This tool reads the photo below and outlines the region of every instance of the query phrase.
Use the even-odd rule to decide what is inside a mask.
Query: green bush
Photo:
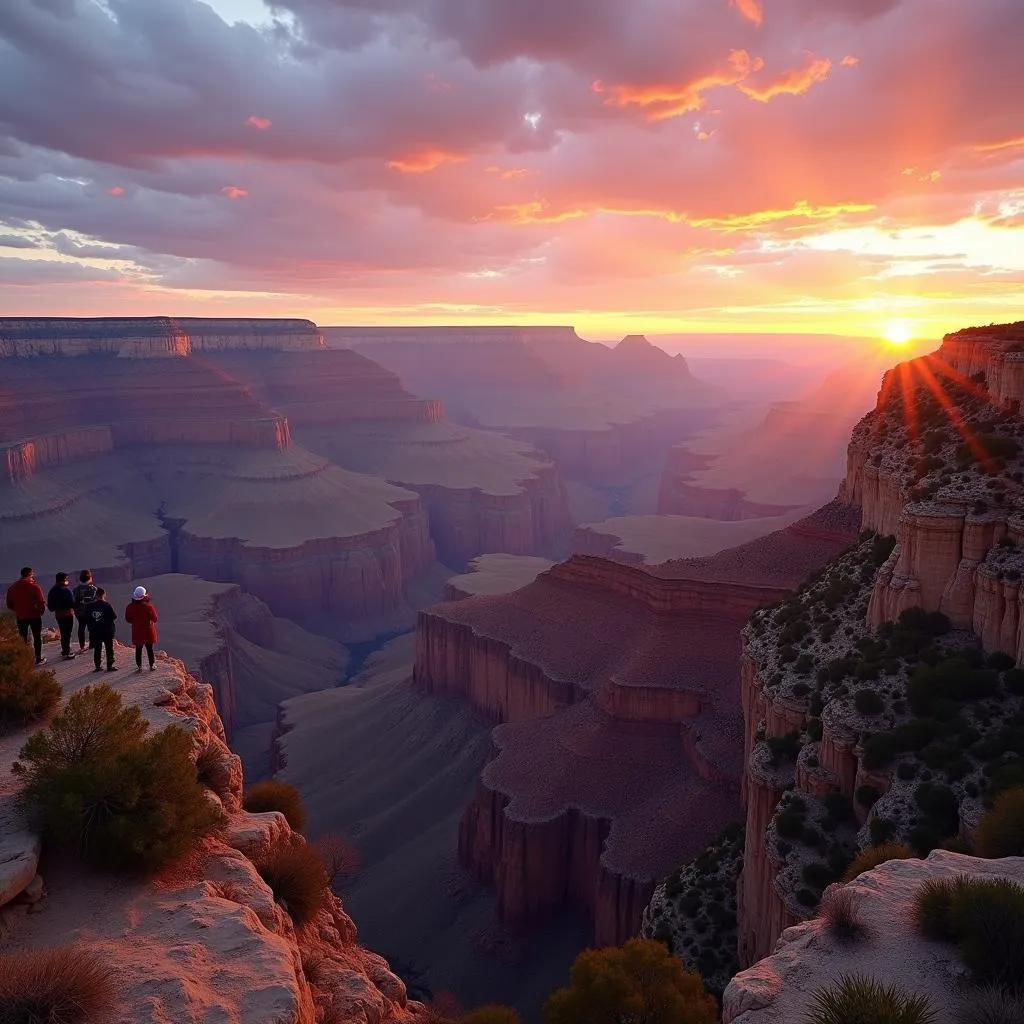
[[[809,1024],[895,1024],[935,1024],[938,1018],[925,997],[905,993],[895,986],[886,986],[863,975],[842,975],[837,986],[816,991],[804,1020]]]
[[[27,811],[38,820],[48,835],[95,866],[117,870],[156,869],[187,853],[200,838],[218,827],[223,817],[208,800],[191,761],[192,739],[183,729],[173,725],[148,736],[148,725],[136,706],[124,707],[120,695],[108,685],[84,687],[70,697],[63,712],[54,718],[48,728],[30,737],[11,770],[24,782],[20,798]]]
[[[978,981],[1008,987],[1019,984],[1024,975],[1024,886],[1003,880],[982,879],[970,881],[956,892],[953,903],[953,923],[962,959]]]
[[[959,805],[955,793],[947,786],[935,783],[924,782],[919,784],[914,794],[915,802],[934,826],[943,836],[955,833],[959,826]]]
[[[14,619],[7,615],[0,615],[0,732],[13,728],[18,728],[45,717],[54,711],[59,703],[62,691],[54,673],[36,666],[32,647],[24,643],[18,633]]]
[[[776,831],[779,836],[789,839],[798,839],[803,835],[804,821],[803,816],[793,809],[786,809],[775,816]]]
[[[897,833],[897,826],[893,820],[877,816],[872,817],[869,823],[869,832],[872,842],[875,846],[886,844]]]
[[[885,702],[881,696],[875,691],[871,689],[859,689],[854,694],[854,705],[857,711],[863,714],[874,716],[882,713],[885,709]]]
[[[243,808],[250,813],[260,813],[277,811],[283,814],[293,831],[301,833],[305,829],[306,816],[301,797],[297,789],[291,784],[277,780],[267,780],[254,784],[246,790],[243,799]]]
[[[254,858],[254,864],[259,874],[271,889],[275,899],[289,914],[296,925],[302,926],[312,921],[326,904],[329,892],[327,872],[323,862],[314,850],[304,844],[293,845],[287,842],[280,842]]]
[[[847,868],[843,876],[843,882],[849,883],[864,873],[873,869],[881,864],[892,860],[913,858],[913,852],[909,847],[903,844],[882,844],[867,848],[856,855]]]
[[[1003,672],[1014,668],[1016,661],[1012,656],[1000,651],[993,651],[986,660],[987,667],[993,670]]]
[[[900,736],[896,730],[872,734],[863,744],[862,760],[865,768],[872,770],[884,767],[903,749]]]
[[[858,804],[865,808],[870,809],[880,799],[881,794],[875,785],[865,784],[858,787],[855,793],[855,798]]]
[[[952,877],[939,879],[930,879],[923,883],[915,894],[913,909],[914,920],[921,933],[932,940],[941,941],[952,941],[956,935],[953,916],[953,908],[956,894],[971,882],[969,876],[961,874]]]
[[[844,822],[853,818],[854,814],[852,805],[849,799],[840,792],[836,791],[831,791],[824,796],[823,803],[829,814],[839,822]]]
[[[1002,792],[997,797],[992,808],[981,821],[977,829],[976,844],[979,855],[985,858],[999,858],[1013,856],[1024,856],[1024,786]]]

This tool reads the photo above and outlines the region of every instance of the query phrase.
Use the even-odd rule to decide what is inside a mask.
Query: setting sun
[[[913,337],[913,333],[910,325],[902,321],[898,321],[887,324],[883,331],[883,337],[889,344],[899,346],[907,344]]]

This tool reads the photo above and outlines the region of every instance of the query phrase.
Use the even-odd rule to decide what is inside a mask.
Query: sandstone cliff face
[[[500,919],[512,928],[526,928],[572,905],[589,914],[599,944],[619,943],[636,932],[655,881],[736,818],[742,741],[737,706],[738,626],[752,610],[785,594],[808,558],[815,567],[849,541],[849,529],[829,512],[804,535],[783,532],[724,559],[696,559],[649,571],[580,555],[541,574],[535,582],[502,597],[472,597],[420,613],[414,683],[431,693],[459,695],[498,726],[493,733],[495,752],[460,823],[460,861],[497,890]]]
[[[967,972],[954,946],[926,940],[913,924],[913,900],[924,883],[965,874],[973,878],[1002,878],[1024,884],[1024,858],[981,860],[943,851],[934,851],[924,860],[894,860],[864,874],[844,887],[851,893],[866,930],[865,939],[853,945],[840,942],[830,935],[826,920],[816,918],[785,930],[770,956],[734,977],[723,997],[723,1024],[788,1024],[805,1018],[815,993],[835,985],[839,975],[863,974],[885,985],[893,985],[909,995],[924,995],[941,1022],[958,1021],[977,993],[963,983]]]
[[[279,813],[249,814],[239,809],[243,783],[238,758],[228,750],[211,688],[189,676],[180,663],[161,656],[156,673],[122,679],[119,688],[126,702],[136,704],[156,729],[175,722],[193,734],[195,753],[218,765],[214,798],[223,806],[228,820],[224,834],[206,840],[187,862],[147,883],[123,879],[116,886],[59,860],[50,865],[41,913],[26,915],[26,906],[8,906],[0,915],[11,951],[74,943],[92,949],[118,967],[119,1006],[110,1024],[134,1024],[191,1018],[236,1020],[241,1024],[396,1024],[417,1019],[424,1008],[407,1000],[404,986],[382,958],[357,946],[355,927],[335,896],[311,924],[298,929],[261,878],[250,858],[271,843],[303,843]],[[65,691],[78,687],[87,668],[73,662],[56,665]]]
[[[908,678],[916,671],[921,643],[939,645],[931,660],[963,656],[970,664],[983,665],[982,649],[1021,659],[1022,511],[1024,507],[1021,423],[1013,391],[1019,328],[978,330],[948,337],[939,351],[886,373],[875,410],[854,429],[841,499],[860,507],[863,528],[878,533],[836,562],[772,617],[759,612],[744,634],[742,695],[747,766],[744,781],[747,822],[744,868],[739,887],[740,962],[747,965],[768,954],[782,930],[808,916],[817,898],[800,875],[812,860],[819,878],[830,873],[821,853],[809,851],[789,819],[785,836],[776,827],[794,793],[814,832],[825,798],[840,796],[853,804],[853,824],[836,824],[826,845],[835,862],[884,835],[931,849],[959,822],[960,835],[968,837],[981,805],[977,797],[1000,762],[986,768],[984,747],[965,749],[946,778],[947,761],[934,761],[927,743],[866,757],[867,742],[878,732],[897,738],[925,712],[907,708]],[[909,608],[943,614],[955,631],[943,642],[908,639],[895,641],[892,622]],[[958,712],[990,744],[1020,703],[1012,689],[1001,693],[996,712],[975,714],[969,704]],[[937,823],[919,811],[918,778],[933,778],[956,808],[955,820]],[[872,792],[873,806],[856,803],[859,792]],[[855,703],[851,689],[871,691]],[[987,686],[1002,687],[994,671]]]

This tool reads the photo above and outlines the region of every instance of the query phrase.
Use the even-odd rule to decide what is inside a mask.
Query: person
[[[90,569],[82,569],[79,575],[79,582],[73,590],[75,616],[78,624],[78,639],[80,652],[85,650],[88,624],[90,619],[88,606],[97,599],[98,590],[94,583]]]
[[[132,632],[132,642],[135,646],[135,657],[138,671],[142,671],[142,650],[146,650],[150,671],[155,670],[153,645],[157,642],[156,622],[158,621],[158,614],[145,587],[139,586],[134,589],[132,600],[125,610],[125,621],[131,624]]]
[[[70,578],[67,573],[59,572],[56,576],[56,582],[47,595],[47,607],[55,616],[60,635],[61,651],[63,660],[72,660],[75,656],[70,650],[71,637],[74,624],[74,597],[70,585]]]
[[[47,661],[42,656],[42,615],[46,608],[44,594],[35,577],[32,567],[23,567],[20,572],[20,578],[8,588],[6,596],[6,607],[14,613],[19,633],[27,645],[29,641],[29,632],[31,629],[36,665],[42,665]]]
[[[113,642],[116,626],[117,615],[114,609],[106,599],[106,591],[102,588],[96,588],[95,599],[88,604],[87,621],[90,643],[94,656],[94,672],[101,672],[101,653],[105,648],[106,658],[106,669],[109,673],[117,670],[114,664]]]

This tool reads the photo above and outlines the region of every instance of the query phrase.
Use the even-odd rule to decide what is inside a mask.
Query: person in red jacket
[[[42,589],[37,582],[32,567],[23,567],[20,573],[20,578],[8,588],[6,596],[6,606],[15,616],[19,633],[25,642],[29,643],[29,631],[31,630],[36,662],[40,666],[47,660],[41,656],[41,643],[42,615],[46,608],[45,598]]]
[[[156,623],[158,619],[157,609],[152,603],[145,587],[139,586],[134,589],[132,600],[125,610],[125,621],[131,624],[132,642],[135,646],[135,657],[138,671],[142,671],[142,650],[146,650],[150,671],[155,670],[154,657],[154,644],[158,641]]]

